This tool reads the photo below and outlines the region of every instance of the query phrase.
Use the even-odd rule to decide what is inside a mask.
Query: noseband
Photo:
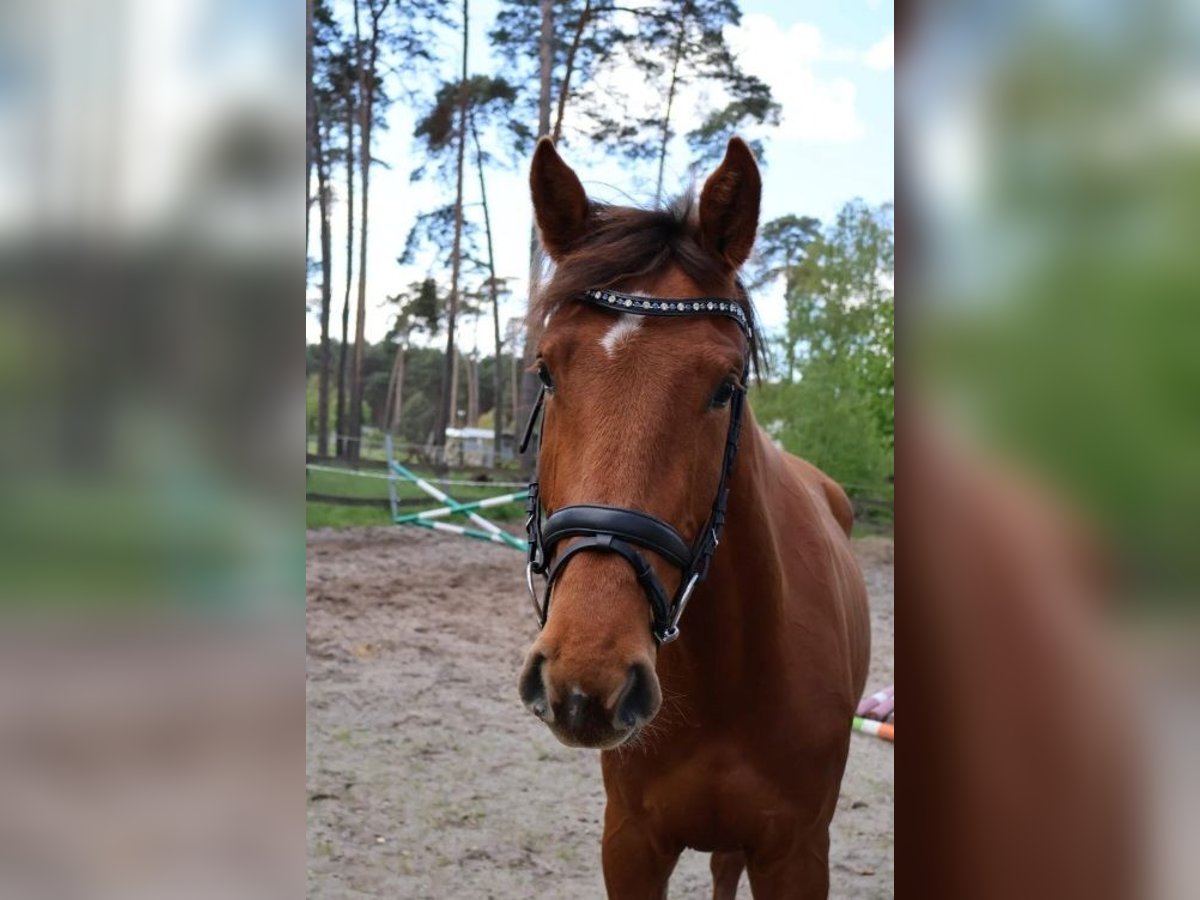
[[[669,523],[640,510],[595,504],[573,505],[557,510],[543,520],[536,477],[530,484],[527,527],[528,543],[527,584],[540,628],[545,626],[554,584],[570,559],[584,551],[616,553],[630,564],[649,602],[653,616],[652,632],[657,642],[665,644],[679,637],[679,621],[694,589],[706,576],[724,525],[731,476],[737,452],[749,368],[751,327],[740,302],[724,298],[664,299],[637,296],[604,290],[587,290],[579,296],[594,305],[622,313],[666,317],[716,315],[734,319],[747,337],[748,350],[740,386],[736,386],[730,400],[730,416],[719,483],[708,519],[692,545]],[[678,592],[670,598],[639,548],[652,551],[683,572]],[[543,408],[546,390],[543,386],[528,421],[520,447],[522,454],[528,448],[537,419]],[[556,546],[567,538],[579,538],[551,564]],[[534,585],[535,573],[545,578],[545,598],[540,600]]]

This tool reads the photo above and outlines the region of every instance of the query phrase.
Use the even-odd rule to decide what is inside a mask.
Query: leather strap
[[[536,424],[543,407],[546,391],[545,386],[541,386],[537,398],[528,418],[518,450],[519,455],[525,453],[532,439]]]
[[[675,529],[657,517],[633,509],[594,504],[563,507],[544,520],[541,526],[542,541],[547,548],[569,536],[609,535],[631,542],[659,554],[680,569],[687,569],[692,561],[693,551]]]
[[[599,534],[577,541],[561,554],[549,571],[547,578],[547,593],[551,592],[558,575],[563,571],[567,562],[576,554],[585,551],[599,551],[615,553],[623,557],[633,568],[638,581],[650,603],[654,620],[653,632],[660,635],[669,627],[671,620],[671,604],[661,584],[646,559],[630,544],[610,534]]]

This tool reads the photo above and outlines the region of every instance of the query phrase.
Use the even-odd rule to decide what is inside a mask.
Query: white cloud
[[[744,15],[741,26],[726,28],[726,36],[744,68],[767,83],[782,108],[781,125],[773,136],[785,140],[837,143],[853,142],[863,137],[866,131],[856,111],[856,87],[850,79],[841,76],[823,77],[814,70],[815,64],[840,59],[843,54],[826,46],[819,29],[807,23],[796,23],[784,30],[771,18],[762,14]]]
[[[894,68],[894,32],[890,32],[865,52],[863,60],[868,67],[880,70],[889,70]]]

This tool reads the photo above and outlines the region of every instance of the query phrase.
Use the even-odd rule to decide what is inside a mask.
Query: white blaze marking
[[[630,313],[623,313],[600,340],[601,345],[610,357],[614,356],[622,343],[632,336],[642,325],[641,317]]]

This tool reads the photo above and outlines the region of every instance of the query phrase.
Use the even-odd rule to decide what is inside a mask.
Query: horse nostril
[[[619,728],[630,728],[648,721],[654,717],[661,702],[661,695],[656,676],[650,668],[640,663],[630,667],[625,687],[617,701],[614,714],[614,725]]]
[[[538,652],[530,656],[520,677],[518,687],[521,700],[534,715],[541,719],[546,719],[549,709],[543,675],[543,668],[546,658]]]

